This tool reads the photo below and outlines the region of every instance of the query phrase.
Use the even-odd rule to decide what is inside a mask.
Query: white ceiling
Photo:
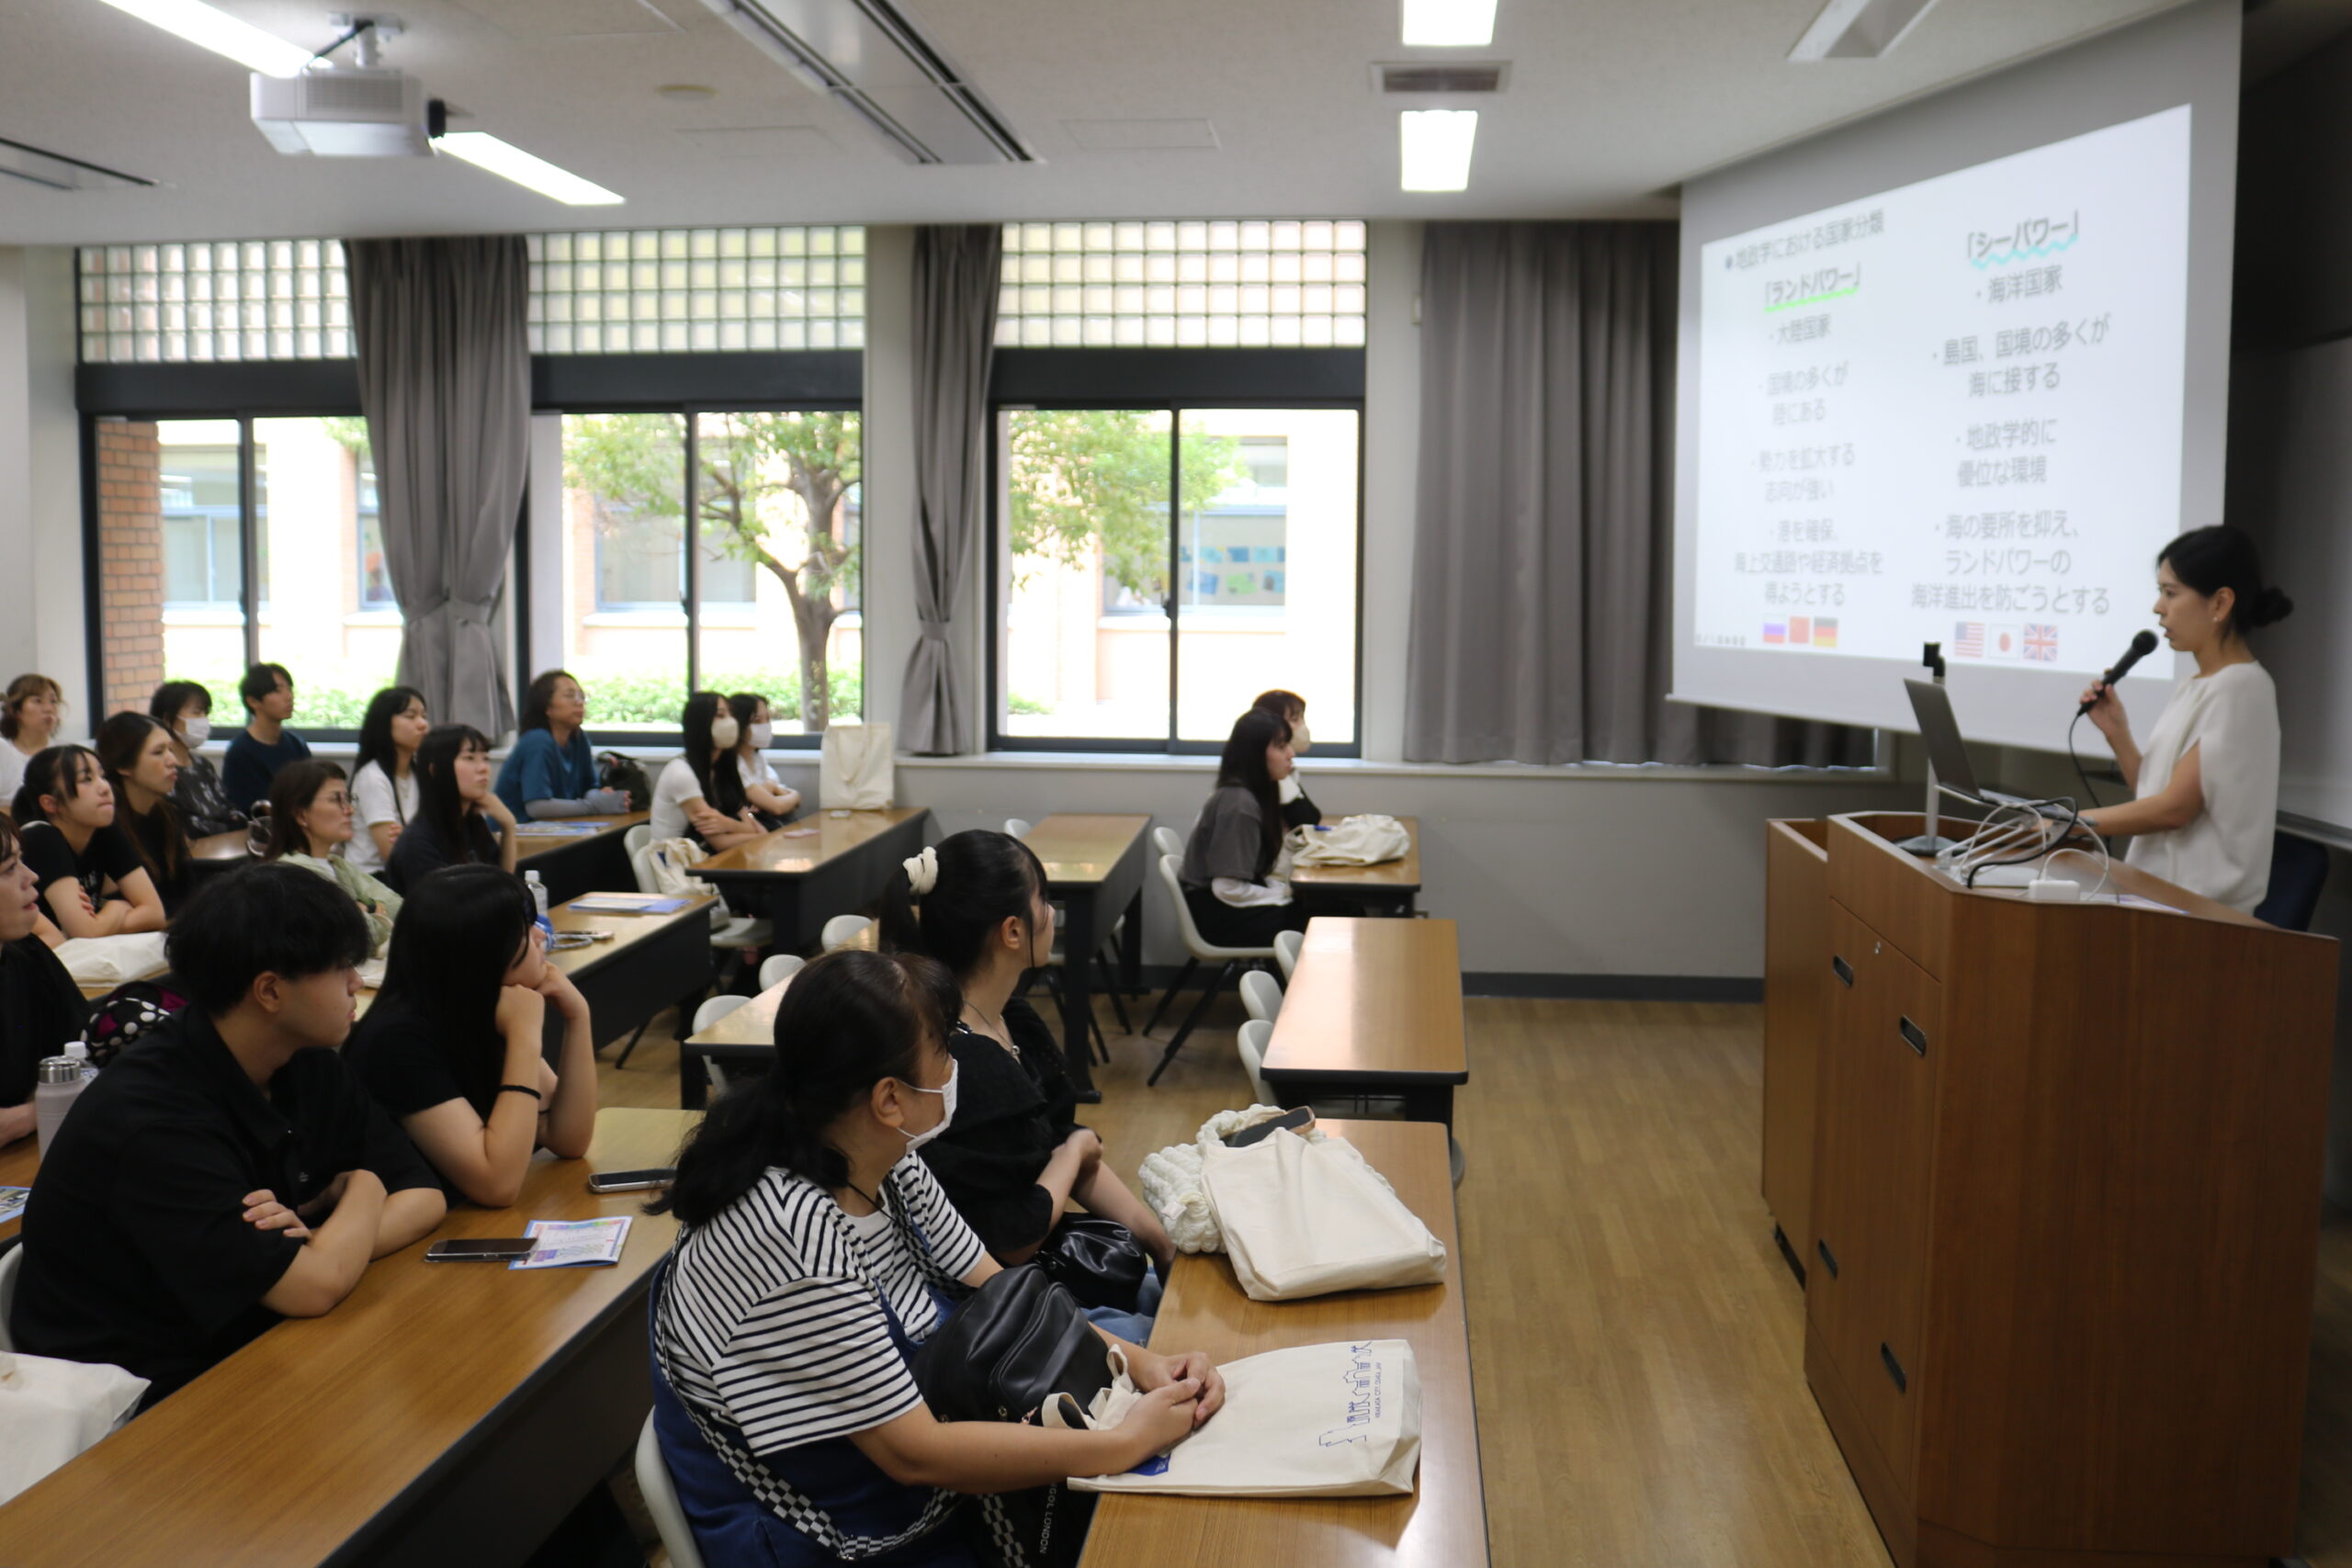
[[[901,163],[860,124],[791,78],[695,0],[385,0],[409,28],[386,56],[470,117],[452,128],[492,131],[626,196],[622,208],[569,209],[448,159],[368,162],[280,157],[248,123],[243,69],[92,0],[7,0],[0,7],[0,136],[161,181],[163,189],[60,193],[0,177],[0,243],[503,231],[777,221],[924,221],[1073,217],[1313,216],[1462,218],[1665,215],[1686,177],[2170,6],[2177,0],[1942,0],[1889,58],[1797,66],[1784,58],[1821,0],[1503,0],[1491,51],[1404,51],[1395,0],[908,0],[908,7],[1045,161],[1030,167],[913,167]],[[1468,192],[1408,196],[1397,190],[1396,103],[1373,93],[1369,63],[1411,58],[1508,59],[1508,90],[1486,103]],[[354,0],[215,0],[256,25],[314,48],[334,39],[326,12]],[[655,89],[682,82],[718,89],[705,103],[668,102]]]

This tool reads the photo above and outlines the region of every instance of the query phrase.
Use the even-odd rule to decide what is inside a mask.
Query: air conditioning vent
[[[1374,67],[1378,90],[1385,94],[1435,95],[1493,94],[1503,90],[1509,69],[1508,62],[1476,63],[1408,62],[1379,64]]]

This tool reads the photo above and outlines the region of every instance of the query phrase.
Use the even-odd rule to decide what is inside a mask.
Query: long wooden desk
[[[926,807],[893,807],[837,817],[828,811],[817,811],[760,839],[711,856],[688,869],[718,890],[741,888],[763,906],[781,946],[797,950],[814,949],[825,921],[840,914],[865,911],[878,899],[891,873],[922,848],[930,822]]]
[[[1287,1105],[1351,1094],[1401,1095],[1408,1120],[1451,1122],[1453,1089],[1469,1078],[1464,1038],[1457,931],[1453,920],[1317,918],[1308,922],[1301,953],[1269,1041],[1261,1072],[1268,1086]]]
[[[709,1080],[707,1067],[710,1063],[765,1066],[773,1062],[775,1017],[782,996],[790,983],[790,977],[759,993],[748,1002],[681,1042],[680,1089],[682,1108],[698,1111],[707,1102]]]
[[[629,813],[557,819],[543,824],[523,823],[517,836],[517,871],[537,871],[553,904],[590,892],[628,890],[637,886],[625,843],[628,829],[650,820],[650,812]],[[594,834],[572,831],[529,831],[534,827],[569,829],[582,824],[594,824]]]
[[[1122,916],[1125,920],[1117,975],[1109,977],[1112,985],[1137,985],[1142,939],[1143,891],[1148,863],[1149,815],[1053,814],[1035,825],[1025,841],[1045,866],[1050,900],[1061,906],[1063,1051],[1067,1070],[1082,1100],[1100,1098],[1092,1083],[1090,1042],[1094,955]]]
[[[1285,1568],[1471,1568],[1488,1560],[1474,1395],[1461,1279],[1462,1267],[1445,1133],[1430,1123],[1329,1121],[1324,1130],[1350,1139],[1449,1250],[1449,1277],[1441,1284],[1397,1291],[1352,1292],[1287,1303],[1253,1303],[1243,1293],[1223,1255],[1180,1256],[1155,1322],[1150,1346],[1159,1351],[1200,1350],[1221,1362],[1272,1349],[1342,1340],[1402,1337],[1414,1348],[1423,1399],[1423,1437],[1417,1493],[1405,1497],[1268,1500],[1109,1495],[1102,1498],[1080,1568],[1189,1568],[1206,1563],[1274,1563]]]
[[[426,1264],[424,1241],[373,1264],[353,1295],[322,1318],[286,1321],[0,1510],[0,1560],[16,1568],[305,1568],[324,1563],[503,1564],[520,1562],[626,1453],[650,1407],[643,1303],[650,1273],[675,1235],[674,1221],[642,1213],[643,1192],[594,1196],[584,1189],[590,1172],[669,1165],[693,1117],[677,1111],[605,1109],[586,1160],[538,1159],[511,1210],[456,1209],[433,1238],[518,1235],[526,1220],[635,1216],[623,1258],[616,1267],[514,1272],[498,1264]]]
[[[1401,859],[1368,866],[1304,865],[1295,867],[1291,880],[1294,890],[1303,905],[1312,909],[1348,913],[1380,911],[1413,914],[1421,887],[1420,831],[1417,817],[1400,817],[1396,819],[1405,828],[1411,844]],[[1334,827],[1342,818],[1326,815],[1324,824]]]
[[[550,954],[550,963],[570,976],[590,1004],[598,1046],[632,1032],[663,1010],[700,995],[710,983],[709,909],[716,898],[707,895],[695,897],[689,908],[669,914],[627,914],[579,911],[567,904],[549,912],[557,932],[611,931],[612,941]],[[548,1021],[551,1048],[560,1045],[560,1019],[550,1010]]]

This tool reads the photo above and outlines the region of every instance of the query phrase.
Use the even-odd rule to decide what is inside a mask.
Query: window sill
[[[1299,773],[1307,779],[1341,774],[1375,777],[1483,778],[1512,780],[1668,781],[1769,784],[1849,782],[1884,783],[1894,777],[1889,769],[1765,768],[1734,764],[1697,765],[1589,763],[1557,766],[1502,763],[1442,764],[1319,756],[1312,753],[1299,760]],[[1114,752],[1059,752],[1022,750],[981,752],[952,756],[897,755],[896,766],[908,769],[960,768],[1058,771],[1084,768],[1214,774],[1220,761],[1216,756]]]

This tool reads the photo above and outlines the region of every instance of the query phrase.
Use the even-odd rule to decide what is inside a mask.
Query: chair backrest
[[[1002,830],[1006,835],[1018,839],[1026,839],[1032,830],[1032,825],[1028,820],[1017,818],[1010,818],[1005,820]]]
[[[627,829],[623,836],[625,851],[633,862],[637,852],[651,841],[651,828],[650,821],[634,825]]]
[[[19,1244],[0,1256],[0,1353],[13,1352],[14,1347],[8,1327],[18,1275],[24,1257],[24,1249]]]
[[[638,891],[644,894],[658,894],[660,890],[652,866],[652,852],[650,842],[636,845],[629,851],[629,861]]]
[[[1239,983],[1239,992],[1245,1010],[1252,1019],[1262,1019],[1271,1023],[1278,1017],[1282,1003],[1283,994],[1280,985],[1272,975],[1260,970],[1253,970],[1242,975]]]
[[[758,986],[763,991],[772,988],[787,979],[804,966],[806,961],[797,954],[777,953],[763,961],[758,975]]]
[[[710,1027],[719,1020],[746,1005],[751,998],[738,994],[725,994],[707,998],[696,1008],[689,1032],[697,1034]]]
[[[1184,839],[1173,828],[1162,826],[1152,829],[1151,835],[1157,853],[1182,856],[1185,849]]]
[[[2267,894],[2256,912],[2256,918],[2284,929],[2308,931],[2329,872],[2329,854],[2324,846],[2290,832],[2275,831]]]
[[[1197,956],[1207,945],[1198,931],[1182,888],[1180,873],[1180,857],[1177,853],[1163,852],[1159,859],[1159,874],[1168,892],[1181,938],[1188,950]]]
[[[1271,1021],[1253,1018],[1241,1025],[1237,1036],[1238,1049],[1250,1083],[1255,1104],[1276,1104],[1263,1081],[1261,1071],[1264,1055],[1273,1025]]]
[[[652,1414],[649,1412],[636,1446],[634,1466],[638,1484],[651,1517],[672,1568],[706,1568],[660,1448]]]
[[[822,950],[826,952],[835,951],[855,941],[872,922],[868,918],[854,914],[843,914],[830,919],[821,929],[820,937]]]
[[[1276,934],[1273,944],[1285,985],[1294,976],[1298,957],[1303,947],[1304,933],[1296,931],[1285,931]]]

